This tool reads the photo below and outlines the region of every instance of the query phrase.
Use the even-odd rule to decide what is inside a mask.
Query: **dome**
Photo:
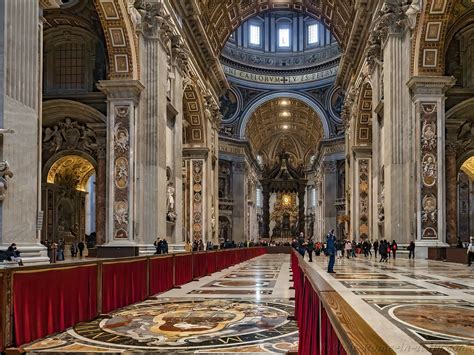
[[[268,11],[260,15],[255,16],[242,23],[230,36],[221,54],[221,62],[227,76],[238,81],[252,81],[270,85],[287,84],[297,85],[332,78],[336,75],[341,52],[339,45],[330,31],[319,21],[307,15],[294,11]]]

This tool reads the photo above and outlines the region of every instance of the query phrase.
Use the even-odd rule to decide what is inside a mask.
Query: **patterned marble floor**
[[[327,258],[321,255],[311,265],[354,308],[384,339],[399,354],[474,354],[474,269],[464,265],[426,260],[391,259],[388,263],[381,263],[373,258],[359,256],[354,259],[338,259],[335,268],[336,274],[327,274]]]
[[[289,299],[295,295],[290,289],[289,255],[265,255],[188,284],[151,298],[145,301],[119,310],[90,322],[80,324],[60,334],[37,341],[23,348],[29,353],[47,352],[52,353],[164,353],[168,354],[177,353],[285,353],[289,350],[297,350],[298,334],[296,323],[288,320],[288,316],[294,314],[294,304]]]

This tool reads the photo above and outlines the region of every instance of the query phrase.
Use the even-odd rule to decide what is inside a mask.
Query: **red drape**
[[[0,305],[3,305],[1,306],[0,307],[0,322],[2,321],[5,316],[4,311],[3,303],[4,297],[3,299],[4,295],[3,289],[2,291],[0,291]],[[1,326],[0,328],[0,352],[3,352],[4,350],[4,342],[3,342],[5,331]],[[0,273],[0,284],[2,288],[4,287],[4,274],[2,273]]]
[[[320,355],[319,326],[319,310],[320,306],[319,302],[319,298],[317,294],[313,289],[309,281],[305,278],[304,282],[302,299],[301,301],[303,305],[299,320],[300,327],[299,338],[299,347],[298,351],[300,355]]]
[[[192,271],[193,263],[193,254],[186,254],[184,255],[175,255],[175,286],[179,286],[187,283],[192,281],[193,277],[193,269]]]
[[[207,274],[207,257],[206,253],[197,253],[193,254],[193,278],[198,279],[206,276]]]
[[[225,254],[225,252],[221,250],[220,250],[216,252],[216,270],[217,272],[220,271],[225,268],[224,258]]]
[[[151,258],[150,262],[149,290],[151,295],[167,291],[173,288],[173,255],[168,255],[170,256]]]
[[[107,313],[113,310],[138,302],[142,301],[146,298],[147,286],[147,259],[133,261],[104,263],[103,265],[102,288],[102,312]]]
[[[212,274],[212,273],[216,272],[217,268],[216,263],[216,252],[211,252],[206,254],[207,262],[207,271],[208,275]]]
[[[97,266],[93,265],[81,266],[47,270],[39,270],[28,272],[14,272],[13,277],[13,312],[14,318],[15,340],[17,346],[21,345],[57,332],[63,331],[79,322],[93,319],[97,314]]]

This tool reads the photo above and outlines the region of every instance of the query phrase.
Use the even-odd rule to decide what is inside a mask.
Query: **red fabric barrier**
[[[186,254],[184,255],[175,255],[175,286],[179,286],[187,283],[192,281],[193,277],[193,269],[192,271],[193,263],[193,254]]]
[[[304,282],[302,302],[303,306],[303,309],[299,319],[300,328],[299,335],[299,342],[298,353],[301,355],[320,355],[319,324],[319,313],[320,309],[319,298],[317,294],[313,289],[309,281],[305,278]]]
[[[62,269],[38,270],[27,272],[17,272],[13,274],[13,310],[16,347],[45,336],[65,330],[79,322],[90,320],[97,316],[97,265],[70,267]]]
[[[3,290],[1,291],[0,292],[0,321],[1,323],[5,316],[4,312],[5,311],[3,306],[4,294]],[[4,341],[3,343],[5,331],[0,325],[0,353],[4,351]],[[4,274],[0,272],[0,284],[3,289],[4,286]]]
[[[142,301],[146,298],[147,286],[147,260],[138,260],[134,261],[108,263],[103,263],[102,290],[102,312],[107,313],[113,310],[138,302]]]
[[[209,275],[217,271],[216,260],[216,252],[206,253],[207,263],[207,271],[208,275]]]
[[[220,271],[225,268],[225,251],[221,251],[221,250],[216,252],[216,270],[217,272]]]
[[[150,258],[150,268],[149,285],[150,295],[164,292],[169,290],[173,288],[173,257],[172,255],[165,257]]]
[[[206,276],[207,274],[207,257],[206,253],[195,253],[197,254],[193,254],[193,278],[198,279]]]

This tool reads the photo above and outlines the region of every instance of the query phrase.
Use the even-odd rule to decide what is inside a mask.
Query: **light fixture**
[[[286,106],[290,103],[286,100],[284,99],[280,101],[280,105],[285,106]]]
[[[282,126],[283,129],[288,129],[289,127],[289,126],[285,124],[285,125]]]
[[[280,116],[284,117],[288,117],[291,116],[290,112],[286,111],[282,111],[280,114]]]

